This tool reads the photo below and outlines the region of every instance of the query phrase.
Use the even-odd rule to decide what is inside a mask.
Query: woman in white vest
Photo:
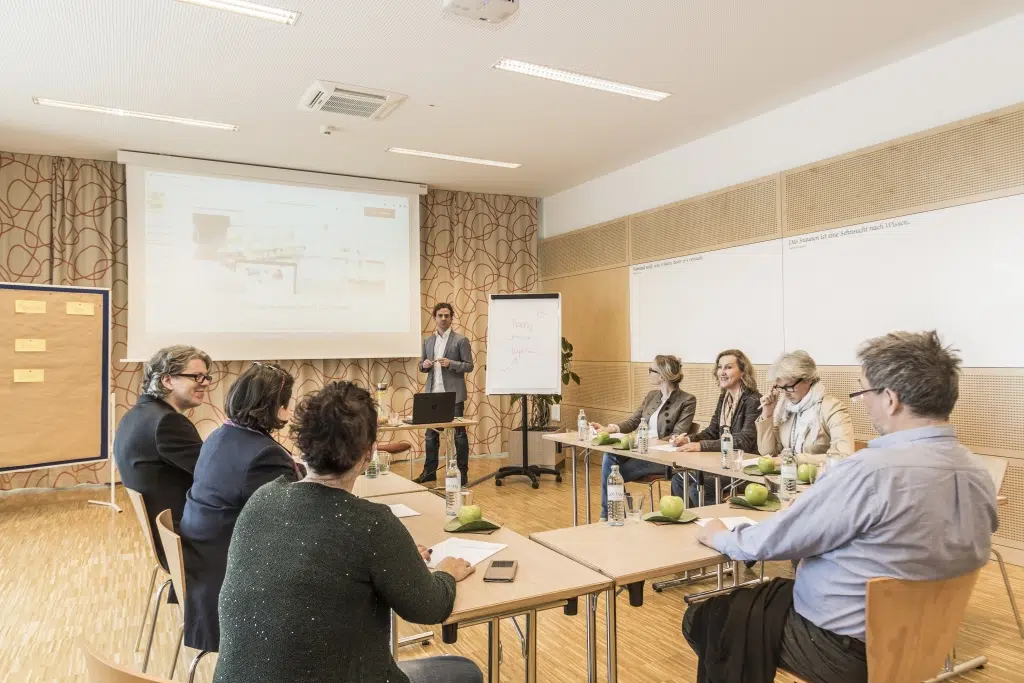
[[[827,394],[820,380],[815,362],[806,351],[798,350],[780,356],[770,368],[769,381],[774,385],[761,399],[761,414],[756,422],[758,449],[761,455],[778,456],[784,448],[791,448],[796,455],[798,462],[818,464],[823,461],[830,446],[834,445],[843,456],[850,455],[854,450],[854,433],[851,417],[845,406],[833,396]]]

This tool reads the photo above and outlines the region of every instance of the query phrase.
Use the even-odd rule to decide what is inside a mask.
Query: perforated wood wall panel
[[[784,173],[784,226],[786,234],[797,234],[868,221],[889,214],[905,214],[928,208],[936,203],[954,203],[973,196],[1024,186],[1024,107],[1011,111],[942,128]]]
[[[995,538],[1015,542],[1024,548],[1024,461],[1018,461],[1010,460],[1006,472],[1000,492],[1008,498],[1007,503],[999,506],[999,513],[1000,525]]]
[[[600,271],[540,281],[540,290],[544,292],[559,292],[562,296],[562,335],[574,345],[574,359],[581,361],[630,361],[629,298],[628,267]]]
[[[632,263],[641,263],[740,244],[772,239],[780,237],[778,176],[771,177],[662,207],[630,217],[630,246]]]
[[[720,394],[720,389],[717,381],[712,374],[713,364],[683,364],[683,380],[680,387],[697,398],[697,406],[695,420],[699,422],[702,429],[707,426],[715,410]],[[763,391],[767,384],[768,365],[755,365],[755,372],[758,389]],[[634,364],[634,373],[641,367],[645,373],[649,365],[645,364]]]
[[[580,385],[571,384],[564,388],[563,402],[588,408],[599,408],[622,411],[631,411],[636,409],[630,400],[629,389],[629,362],[607,362],[603,363],[587,362],[574,362],[573,369],[580,377]]]
[[[539,276],[544,279],[628,264],[627,241],[627,220],[623,218],[603,224],[538,241]]]

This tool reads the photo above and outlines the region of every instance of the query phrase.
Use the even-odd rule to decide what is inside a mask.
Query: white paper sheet
[[[615,439],[621,439],[626,436],[626,434],[621,432],[615,432],[609,434],[609,437]]]
[[[743,468],[751,465],[756,465],[759,459],[758,456],[754,458],[750,458],[742,460]]]
[[[719,518],[730,532],[740,525],[745,524],[756,525],[757,522],[745,516],[741,516],[739,517],[725,517]],[[710,519],[699,519],[695,522],[700,526],[706,526]]]
[[[399,503],[397,504],[389,504],[388,506],[395,515],[396,517],[401,518],[415,516],[419,516],[420,513],[409,507],[404,504]]]
[[[669,444],[661,444],[650,447],[650,450],[659,451],[664,451],[673,452],[677,451],[677,447]]]
[[[493,543],[456,538],[449,538],[431,547],[432,553],[428,566],[435,569],[439,562],[448,557],[462,558],[474,566],[507,547],[506,544]]]

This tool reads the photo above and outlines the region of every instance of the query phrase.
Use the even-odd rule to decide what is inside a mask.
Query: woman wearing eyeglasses
[[[271,435],[287,424],[291,416],[290,406],[294,377],[276,364],[255,363],[232,384],[225,401],[226,422],[212,433],[203,444],[195,471],[193,484],[187,495],[180,530],[182,536],[186,575],[185,621],[184,642],[189,647],[212,652],[219,651],[218,599],[225,574],[229,545],[237,518],[249,498],[262,486],[282,476],[288,481],[298,481],[301,470],[288,452]]]
[[[850,455],[854,449],[854,434],[852,420],[847,409],[840,401],[826,393],[821,383],[815,362],[806,351],[798,350],[780,356],[770,369],[769,380],[774,387],[761,398],[761,414],[756,421],[758,448],[761,455],[778,456],[784,448],[791,448],[796,455],[799,463],[820,464],[831,445],[835,445],[842,455]]]

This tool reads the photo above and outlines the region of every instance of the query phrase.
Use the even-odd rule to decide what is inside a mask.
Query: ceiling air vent
[[[320,111],[365,119],[381,120],[390,115],[407,97],[403,95],[353,86],[321,81],[317,81],[305,92],[299,104],[300,108],[312,111]]]

